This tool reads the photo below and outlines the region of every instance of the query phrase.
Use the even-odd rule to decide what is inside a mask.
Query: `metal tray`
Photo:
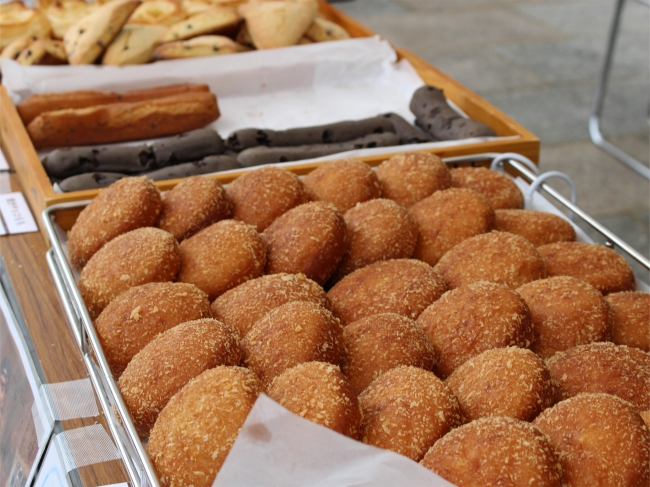
[[[111,373],[92,322],[76,285],[77,274],[70,264],[65,251],[66,234],[56,224],[55,215],[57,211],[84,208],[91,200],[57,204],[45,209],[41,215],[52,246],[47,253],[47,261],[74,335],[83,355],[83,359],[99,399],[110,430],[122,456],[133,487],[161,487],[158,479],[132,422],[130,416]],[[575,204],[575,191],[569,179],[561,173],[552,172],[540,175],[536,166],[528,159],[518,154],[484,153],[443,159],[450,167],[490,163],[493,170],[506,171],[516,177],[520,187],[528,188],[528,193],[524,192],[528,203],[536,190],[542,189],[562,208],[578,216],[590,227],[605,238],[607,246],[619,249],[650,272],[650,261],[596,221]],[[567,199],[545,182],[550,177],[559,177],[568,181],[573,191],[573,201]],[[580,240],[591,241],[578,228]],[[548,202],[543,196],[538,194],[534,196]],[[637,281],[647,291],[647,284]]]

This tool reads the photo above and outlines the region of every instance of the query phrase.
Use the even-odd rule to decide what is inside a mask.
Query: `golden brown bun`
[[[61,147],[118,142],[151,138],[173,135],[203,127],[217,119],[220,115],[215,96],[211,93],[197,92],[132,103],[115,103],[79,109],[68,109],[42,113],[29,123],[27,130],[36,148],[51,147]]]
[[[525,421],[531,421],[542,411],[555,403],[555,391],[549,370],[541,358],[529,350],[517,347],[508,347],[488,350],[468,360],[454,371],[445,381],[458,400],[464,420],[469,422],[487,416],[506,416]]]
[[[79,290],[91,318],[96,318],[107,305],[118,295],[132,287],[151,282],[164,282],[174,280],[179,270],[181,261],[178,244],[172,235],[157,228],[147,227],[136,229],[117,237],[109,242],[93,255],[81,272],[78,283]]]
[[[530,348],[534,352],[544,358],[550,357],[557,352],[579,345],[599,341],[609,340],[611,327],[611,318],[606,301],[595,288],[584,282],[568,276],[558,276],[532,282],[520,287],[517,291],[528,305],[533,320],[536,336]]]
[[[215,318],[220,320],[233,329],[238,331],[241,338],[246,335],[257,321],[270,311],[284,304],[294,301],[306,301],[311,302],[329,310],[331,306],[324,291],[319,285],[302,274],[292,274],[280,273],[264,276],[250,280],[224,293],[211,304],[211,309]]]
[[[578,242],[559,242],[538,247],[538,250],[544,261],[548,276],[571,276],[582,280],[593,286],[605,295],[615,292],[636,290],[636,284],[632,269],[625,259],[613,250],[601,245]]]
[[[358,400],[350,385],[338,366],[321,362],[306,362],[291,368],[274,378],[268,390],[268,395],[273,399],[292,412],[308,420],[326,427],[356,440],[358,436],[362,413]]]
[[[460,424],[460,419],[458,402],[446,385],[431,372],[416,367],[400,366],[381,375],[371,383],[359,397],[363,412],[363,417],[360,438],[364,443],[399,453],[419,462],[435,442]]]
[[[344,346],[341,361],[341,367],[343,372],[348,379],[353,390],[356,394],[360,394],[369,384],[383,373],[398,366],[403,365],[417,367],[427,370],[431,370],[437,361],[432,345],[423,330],[411,319],[392,313],[383,313],[364,318],[348,325],[344,329]]]
[[[465,167],[461,168],[456,168],[451,170],[452,182],[452,187],[461,188],[468,188],[478,192],[485,196],[494,210],[503,209],[518,209],[523,208],[524,204],[523,194],[513,180],[505,174],[480,167]]]
[[[166,282],[162,283],[151,283],[134,287],[122,293],[107,306],[94,323],[104,354],[114,376],[119,377],[133,357],[158,335],[184,322],[212,317],[209,307],[207,295],[191,284]]]
[[[412,259],[395,259],[375,263],[355,271],[344,278],[331,288],[328,294],[334,314],[346,325],[363,318],[380,313],[395,313],[415,320],[433,302],[440,298],[448,288],[438,273],[426,263]]]
[[[180,244],[180,253],[182,264],[178,278],[178,282],[188,282],[194,284],[206,293],[212,301],[225,292],[248,280],[257,278],[263,273],[266,256],[266,247],[260,236],[253,227],[234,220],[222,220],[200,231]]]
[[[650,356],[640,350],[607,342],[600,342],[579,346],[557,353],[546,361],[553,378],[558,386],[558,401],[572,397],[582,392],[600,392],[614,395],[631,403],[639,411],[650,410]]]
[[[541,413],[532,423],[549,437],[552,445],[560,456],[562,467],[562,484],[577,487],[590,487],[601,485],[639,486],[646,485],[650,476],[650,434],[638,412],[627,402],[615,396],[604,394],[583,393],[559,403]]]
[[[501,209],[495,211],[495,229],[499,231],[507,232],[524,237],[536,247],[560,241],[576,241],[576,234],[574,228],[570,223],[559,216],[554,214],[538,211],[515,209]]]
[[[341,323],[327,310],[313,303],[304,301],[293,301],[285,304],[274,309],[258,320],[241,342],[243,357],[242,363],[254,371],[266,386],[270,385],[273,379],[286,370],[304,362],[314,361],[338,364],[343,344]]]
[[[179,242],[216,222],[230,217],[232,213],[232,203],[221,183],[216,180],[200,176],[193,176],[183,180],[171,190],[165,193],[162,199],[160,217],[157,226],[162,229],[171,233]]]
[[[160,412],[174,395],[192,379],[205,371],[220,365],[234,366],[239,364],[241,354],[237,334],[215,319],[204,319],[182,323],[160,334],[140,351],[131,361],[118,381],[118,387],[140,437],[147,437]]]
[[[481,281],[449,291],[425,310],[416,321],[429,337],[438,358],[437,372],[443,377],[447,377],[463,363],[489,349],[511,346],[529,347],[534,335],[533,325],[529,308],[518,294],[504,285]]]
[[[638,348],[646,352],[650,352],[650,293],[640,292],[621,292],[609,294],[606,298],[609,305],[612,317],[612,341],[617,344]]]
[[[262,385],[252,371],[239,367],[218,366],[203,373],[191,381],[178,393],[169,402],[159,415],[148,442],[147,451],[162,485],[210,487],[227,456],[234,441],[257,397],[262,391]]]
[[[546,436],[537,428],[526,422],[507,417],[489,417],[477,420],[453,430],[433,446],[426,455],[421,464],[455,485],[466,487],[477,487],[503,485],[516,486],[561,487],[562,471],[558,455]]]
[[[88,261],[101,247],[114,238],[129,231],[142,227],[153,226],[158,219],[162,204],[159,190],[151,181],[144,177],[133,177],[122,179],[99,191],[98,195],[82,210],[68,235],[68,251],[72,265],[81,271]]]

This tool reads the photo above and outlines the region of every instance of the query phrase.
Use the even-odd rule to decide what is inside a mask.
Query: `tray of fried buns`
[[[37,121],[24,122],[15,108],[31,96],[52,96],[62,92],[91,91],[96,101],[96,91],[102,91],[100,99],[122,101],[125,96],[137,97],[150,91],[162,93],[169,86],[207,85],[210,94],[214,96],[220,116],[204,128],[214,130],[225,142],[237,131],[254,128],[277,131],[287,131],[302,127],[366,120],[391,112],[413,124],[414,115],[409,108],[411,97],[418,88],[425,84],[439,88],[450,105],[463,116],[489,127],[495,135],[423,143],[414,149],[427,150],[444,157],[488,151],[517,151],[536,161],[539,151],[539,141],[532,133],[446,75],[407,51],[394,49],[386,42],[376,38],[368,38],[285,48],[275,51],[273,62],[262,52],[254,51],[230,58],[214,58],[209,65],[200,60],[179,60],[120,69],[102,66],[31,67],[29,73],[16,64],[7,63],[3,79],[7,92],[0,88],[0,119],[3,151],[21,179],[32,206],[37,212],[55,203],[88,199],[96,196],[97,190],[74,190],[60,194],[41,163],[53,149],[44,147],[37,150],[26,127]],[[109,147],[152,145],[157,139],[141,139],[122,143],[108,143]],[[93,120],[112,120],[104,114],[117,112],[114,108],[94,110]],[[383,155],[371,152],[362,157],[371,165],[377,165]],[[163,180],[156,183],[163,190],[175,185],[179,176],[172,176],[173,180]],[[216,176],[223,182],[231,180],[241,172],[237,170]],[[103,134],[104,130],[91,130],[84,125],[84,133]],[[152,98],[138,103],[149,106],[157,101]]]
[[[546,183],[532,162],[516,154],[486,154],[442,160],[426,151],[389,155],[374,169],[358,159],[330,159],[303,176],[276,166],[253,169],[225,185],[210,177],[190,177],[163,194],[145,178],[125,178],[105,189],[93,200],[48,207],[43,216],[53,246],[47,258],[111,428],[135,486],[145,477],[150,485],[342,485],[360,481],[375,485],[442,485],[495,484],[503,474],[519,479],[520,484],[558,485],[590,475],[605,483],[611,471],[635,485],[648,479],[650,439],[646,423],[650,406],[649,286],[635,278],[627,261],[608,246],[594,244],[581,229],[536,190],[542,188],[562,208],[572,211],[602,234],[611,245],[650,270],[650,263]],[[55,214],[74,205],[83,209],[69,233],[57,226]],[[463,467],[466,455],[476,459],[481,469]],[[587,433],[600,435],[600,442],[586,442]]]

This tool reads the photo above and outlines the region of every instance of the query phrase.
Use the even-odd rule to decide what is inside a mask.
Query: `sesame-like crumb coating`
[[[346,325],[363,318],[379,313],[395,313],[414,320],[433,302],[439,298],[448,289],[439,274],[429,264],[413,259],[395,259],[375,263],[357,270],[344,278],[331,288],[327,295],[330,300],[334,314]]]
[[[460,424],[460,419],[458,402],[446,385],[433,373],[417,367],[399,366],[381,375],[370,384],[359,397],[363,413],[360,439],[367,444],[399,453],[419,462],[435,442]]]
[[[568,221],[555,214],[545,212],[519,209],[501,209],[495,211],[495,229],[499,231],[507,232],[521,236],[531,242],[535,247],[561,241],[576,241],[576,234],[574,228]]]
[[[451,174],[445,163],[436,155],[423,152],[400,153],[385,161],[377,168],[376,173],[381,185],[383,197],[394,201],[407,208],[437,191],[451,187]]]
[[[113,374],[119,377],[133,357],[158,335],[177,325],[188,321],[211,317],[208,296],[192,284],[164,282],[166,283],[151,283],[131,288],[121,294],[108,305],[95,321],[94,326],[102,347],[104,354]]]
[[[441,439],[428,451],[421,464],[459,487],[507,486],[512,487],[561,487],[562,470],[559,458],[548,438],[537,428],[529,423],[509,417],[492,416],[473,421],[454,430]]]
[[[272,274],[285,272],[293,274],[302,273],[322,286],[335,270],[342,258],[346,247],[346,227],[342,214],[331,204],[320,200],[295,207],[278,218],[264,231],[263,236],[268,248],[266,274]]]
[[[600,392],[614,395],[629,402],[640,411],[650,409],[650,355],[640,350],[607,342],[599,342],[574,347],[563,352],[557,353],[546,361],[553,378],[558,386],[558,401],[572,397],[582,392]]]
[[[78,282],[79,291],[87,307],[91,319],[95,319],[110,302],[121,293],[133,287],[152,282],[161,282],[172,281],[178,273],[181,263],[179,246],[172,234],[156,228],[146,227],[130,231],[113,239],[93,255],[81,272]]]
[[[152,430],[146,450],[163,487],[207,487],[211,486],[257,397],[263,390],[262,384],[251,370],[240,367],[219,366],[204,372],[193,379],[174,396],[160,414]]]
[[[227,186],[226,191],[234,206],[234,218],[256,227],[259,232],[263,231],[277,218],[289,210],[299,205],[306,203],[309,199],[302,183],[298,176],[286,170],[275,167],[265,167],[244,174]]]
[[[341,360],[341,369],[348,379],[355,393],[360,394],[375,379],[385,372],[400,365],[414,366],[430,371],[437,362],[432,345],[423,330],[411,319],[392,313],[383,313],[364,318],[346,326],[343,331],[344,347]]]
[[[310,199],[314,201],[325,201],[333,204],[342,214],[359,203],[381,197],[381,189],[379,181],[374,171],[366,163],[353,159],[343,159],[324,163],[303,178],[303,182]]]
[[[562,485],[574,487],[590,487],[597,486],[618,487],[647,486],[650,480],[650,433],[638,412],[627,402],[615,396],[601,393],[583,393],[559,403],[540,414],[532,423],[550,438],[551,443],[560,456],[562,467]]]
[[[481,281],[448,292],[426,309],[420,316],[417,321],[429,338],[438,358],[437,371],[441,377],[447,377],[457,368],[469,359],[491,349],[511,346],[528,347],[533,339],[534,333],[530,312],[527,305],[516,292],[503,285]]]
[[[159,190],[147,177],[130,177],[122,179],[99,191],[98,195],[82,210],[68,235],[68,251],[72,265],[78,269],[82,269],[93,255],[105,244],[118,236],[138,228],[152,226],[156,223],[161,209],[161,198]]]
[[[261,237],[253,227],[244,223],[233,220],[221,220],[180,243],[181,267],[178,277],[178,281],[192,283],[205,292],[211,301],[226,291],[246,281],[260,276],[263,272],[266,259],[266,247]]]
[[[546,277],[544,262],[536,248],[524,238],[510,233],[493,231],[493,232],[470,237],[454,247],[443,256],[435,267],[451,289],[479,281],[488,281],[504,284],[514,289],[526,283]]]
[[[160,334],[140,351],[131,361],[118,381],[118,387],[140,436],[147,437],[159,413],[166,405],[173,395],[192,379],[206,370],[222,365],[234,366],[239,365],[241,353],[237,334],[217,320],[209,318],[182,323]]]
[[[357,397],[347,380],[340,370],[338,366],[321,362],[306,362],[293,367],[274,378],[268,390],[268,395],[292,412],[304,418],[333,430],[356,440],[358,436],[362,413]]]
[[[220,182],[214,179],[201,176],[193,176],[185,179],[163,195],[161,212],[158,227],[173,234],[178,241],[184,240],[207,226],[230,217],[232,213],[232,204]]]
[[[339,364],[343,344],[342,328],[338,319],[334,317],[330,311],[314,303],[303,301],[294,301],[275,308],[254,324],[251,330],[242,340],[243,364],[253,370],[259,377],[264,385],[268,386],[274,378],[287,369],[304,362],[316,361]]]
[[[459,188],[467,188],[478,192],[485,196],[494,210],[503,209],[522,209],[524,206],[524,200],[523,195],[518,187],[511,178],[503,173],[494,171],[481,167],[463,167],[461,168],[455,168],[451,170],[452,187]]]
[[[632,269],[625,259],[613,250],[601,245],[581,242],[556,242],[556,243],[540,246],[538,250],[544,261],[548,276],[571,276],[587,282],[605,295],[615,292],[636,290],[636,284]]]
[[[629,291],[625,292],[613,293],[606,296],[606,299],[609,305],[612,317],[612,341],[617,344],[638,348],[646,352],[650,352],[650,293]]]
[[[409,211],[417,223],[418,239],[415,257],[431,265],[435,265],[445,253],[462,241],[470,237],[491,231],[494,227],[495,216],[494,211],[484,196],[470,189],[460,188],[450,188],[435,193],[412,206]]]
[[[646,425],[646,427],[650,428],[650,410],[648,410],[640,413],[641,417]]]
[[[445,381],[457,398],[465,421],[470,421],[488,416],[506,416],[525,421],[531,421],[543,410],[553,405],[555,401],[555,391],[548,368],[539,356],[527,349],[516,347],[507,347],[488,350],[468,360],[454,371]]]
[[[360,203],[345,213],[344,218],[347,228],[347,244],[345,253],[334,275],[334,279],[338,280],[357,269],[378,261],[403,258],[411,258],[415,250],[418,236],[418,230],[414,220],[405,208],[388,199],[375,199]]]
[[[611,316],[606,302],[596,288],[578,279],[566,276],[559,276],[540,280],[526,284],[516,289],[530,308],[536,334],[531,350],[545,358],[551,357],[554,353],[582,344],[610,339]]]
[[[302,274],[291,274],[281,273],[263,276],[248,281],[224,293],[212,303],[211,308],[214,317],[229,326],[243,337],[247,334],[255,323],[271,310],[291,301],[309,301],[328,309],[332,308],[322,287]]]

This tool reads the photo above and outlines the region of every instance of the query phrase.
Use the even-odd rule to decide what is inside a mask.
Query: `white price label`
[[[10,234],[14,234],[34,232],[38,231],[36,223],[22,193],[18,192],[12,193],[0,194],[0,212],[6,225],[6,228]]]

